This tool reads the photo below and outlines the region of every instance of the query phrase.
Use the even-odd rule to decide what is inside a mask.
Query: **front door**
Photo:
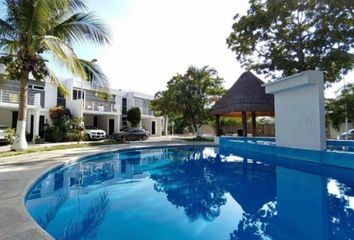
[[[34,124],[34,115],[31,115],[30,118],[30,133],[29,138],[32,139],[33,138]]]
[[[109,119],[109,135],[112,135],[114,132],[114,119]]]
[[[93,125],[96,129],[98,126],[98,118],[99,117],[95,116],[93,118]]]
[[[44,130],[45,118],[42,114],[39,119],[39,136],[42,138],[44,138]]]
[[[156,122],[154,121],[152,121],[151,132],[152,135],[155,135],[156,133]]]
[[[19,112],[16,111],[12,112],[12,128],[16,128],[17,127],[17,123],[18,113]]]

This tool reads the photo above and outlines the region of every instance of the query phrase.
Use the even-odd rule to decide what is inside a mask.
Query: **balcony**
[[[20,100],[20,96],[19,92],[12,91],[8,90],[0,90],[0,102],[3,103],[15,104],[19,104]],[[37,105],[38,103],[36,104],[36,94],[29,92],[28,95],[28,105]],[[40,105],[40,101],[39,100],[39,105]]]
[[[114,113],[119,113],[117,105],[113,102],[99,101],[94,101],[86,100],[84,106],[84,110],[86,111],[105,112],[110,113],[108,112]]]
[[[153,116],[154,115],[153,111],[152,111],[148,108],[143,108],[139,107],[142,115]]]

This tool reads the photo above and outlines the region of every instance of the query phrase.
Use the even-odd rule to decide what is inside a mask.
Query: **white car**
[[[86,126],[84,131],[85,137],[86,135],[89,140],[101,140],[106,138],[106,132],[104,130],[98,129],[95,127],[90,126]]]
[[[6,143],[8,142],[7,138],[7,134],[6,131],[7,127],[3,125],[0,125],[0,143]]]
[[[350,129],[352,130],[348,130],[348,133],[346,132],[341,133],[340,135],[340,139],[343,140],[347,139],[346,135],[347,136],[348,134],[348,140],[354,140],[354,129]]]

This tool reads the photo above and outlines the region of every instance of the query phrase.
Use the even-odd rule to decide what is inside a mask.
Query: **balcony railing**
[[[147,108],[141,108],[140,106],[140,110],[142,115],[146,115],[153,116],[154,115],[153,111],[152,111]]]
[[[117,108],[116,104],[115,104],[111,102],[104,102],[94,101],[86,100],[84,109],[88,111],[108,112],[118,112],[118,108]]]
[[[8,90],[0,90],[0,102],[6,103],[19,104],[20,100],[20,96],[19,92],[12,91]],[[28,105],[35,105],[35,94],[31,93],[28,93]]]

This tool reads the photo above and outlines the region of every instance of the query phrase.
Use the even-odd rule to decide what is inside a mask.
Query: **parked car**
[[[347,135],[348,135],[348,140],[354,140],[354,129],[350,129],[352,130],[348,130],[348,134],[347,132],[344,132],[340,134],[340,138],[341,140],[345,140]]]
[[[101,140],[106,138],[106,133],[105,131],[92,126],[85,126],[84,133],[88,140]]]
[[[124,131],[120,131],[122,132],[112,134],[112,138],[118,141],[122,141],[126,140],[130,141],[135,140],[146,140],[149,136],[150,135],[149,132],[141,128],[131,128]]]
[[[8,143],[6,130],[7,128],[6,126],[2,125],[0,125],[0,143]]]

